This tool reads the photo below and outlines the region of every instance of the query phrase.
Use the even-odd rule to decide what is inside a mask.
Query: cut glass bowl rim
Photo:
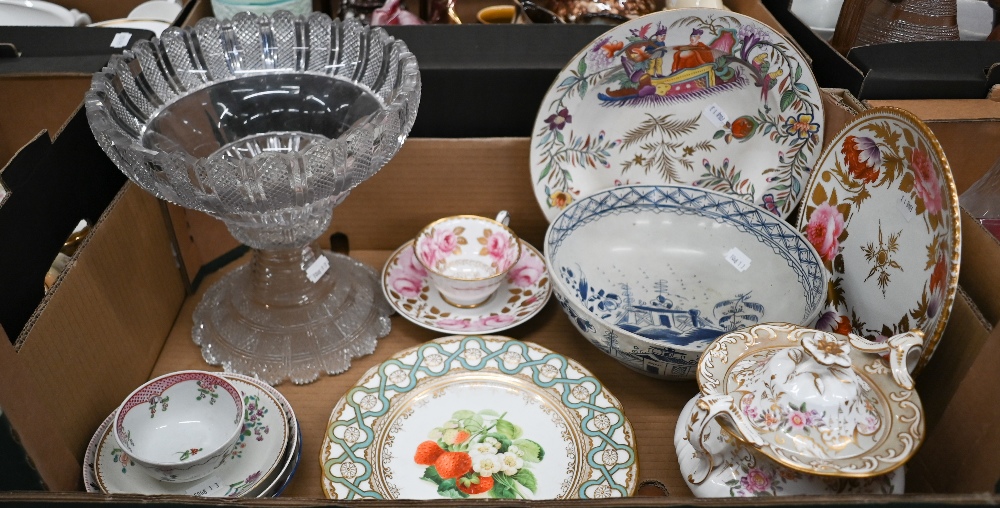
[[[197,157],[179,150],[166,151],[148,148],[142,142],[149,120],[180,99],[212,86],[249,77],[273,74],[315,75],[338,80],[359,88],[377,100],[380,108],[355,122],[336,138],[327,138],[321,143],[335,150],[346,150],[351,136],[369,136],[373,139],[389,134],[387,148],[370,150],[370,168],[348,169],[348,173],[365,172],[347,183],[331,197],[338,199],[376,172],[398,151],[413,125],[420,98],[421,81],[416,59],[403,41],[390,35],[383,28],[364,25],[356,20],[340,21],[318,11],[306,16],[280,10],[271,15],[258,15],[251,12],[241,12],[229,19],[205,18],[188,28],[170,27],[151,41],[142,41],[120,55],[113,55],[106,66],[94,75],[84,101],[92,131],[104,150],[120,169],[143,188],[160,198],[186,207],[212,212],[197,201],[180,196],[170,179],[148,175],[144,183],[132,174],[137,163],[192,164],[218,157],[218,151],[207,157]],[[268,65],[263,57],[257,61],[265,67],[233,70],[232,66],[245,64],[241,51],[228,51],[228,71],[215,76],[201,53],[205,34],[221,37],[238,23],[251,24],[271,36],[273,43],[276,23],[292,26],[298,37],[291,41],[292,61]],[[376,73],[391,75],[391,79],[376,79],[374,87],[363,81],[368,75],[369,47],[380,48],[379,69],[396,66],[395,72]],[[354,65],[342,65],[344,37],[358,37],[363,43]],[[316,49],[327,58],[314,63],[306,56],[316,43],[329,43]],[[162,99],[149,81],[154,78],[160,80],[171,95]],[[157,56],[155,73],[146,73],[143,62],[151,53]],[[378,128],[390,116],[401,116],[399,128]],[[328,26],[330,37],[313,39],[308,31]],[[130,99],[117,111],[111,97],[115,92]],[[143,79],[133,79],[131,86],[119,77],[128,71],[131,77],[143,72]],[[181,45],[184,51],[171,57],[167,44]],[[175,58],[188,57],[188,68],[179,71]],[[293,157],[303,154],[307,149],[289,152]],[[279,59],[278,49],[271,48],[272,56]],[[265,44],[260,42],[259,48],[266,53]],[[342,69],[354,69],[342,76]],[[242,43],[235,33],[230,36]],[[192,179],[187,185],[198,185]]]

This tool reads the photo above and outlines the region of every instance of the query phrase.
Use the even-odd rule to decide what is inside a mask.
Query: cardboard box
[[[204,290],[222,274],[210,274],[194,295],[185,295],[184,278],[175,265],[171,230],[165,227],[159,201],[129,183],[115,199],[55,291],[38,310],[18,350],[0,344],[0,402],[51,490],[80,490],[81,457],[92,432],[132,388],[151,377],[179,369],[206,368],[190,338],[191,313]],[[351,255],[378,269],[391,251],[410,238],[419,227],[437,217],[460,212],[489,214],[502,207],[512,211],[514,228],[531,244],[541,245],[547,222],[528,188],[528,138],[505,139],[410,139],[396,158],[337,209],[331,231],[345,231],[353,244]],[[984,420],[995,404],[983,404],[1000,385],[995,369],[997,334],[989,335],[992,322],[983,321],[972,298],[958,297],[946,335],[934,359],[918,381],[928,414],[928,440],[911,463],[909,489],[928,496],[887,498],[883,501],[964,502],[999,499],[987,496],[998,476],[994,420]],[[637,374],[612,361],[581,338],[554,302],[529,322],[504,334],[538,343],[576,359],[595,373],[621,401],[636,430],[641,479],[664,484],[672,498],[691,497],[678,470],[671,439],[678,411],[698,390],[693,382],[668,383]],[[362,372],[399,350],[439,336],[394,316],[390,335],[381,340],[375,354],[356,360],[349,372],[302,386],[283,384],[278,387],[296,409],[303,432],[303,460],[285,496],[302,503],[321,497],[318,453],[331,408]],[[1000,245],[983,241],[984,229],[965,227],[966,245],[986,244],[987,250],[966,252],[963,261],[963,281],[985,275],[1000,256]],[[82,501],[94,499],[83,494],[8,493],[0,499],[21,502]],[[831,132],[853,115],[845,100],[828,94],[825,98]],[[939,481],[938,466],[949,459],[956,466],[952,483]],[[217,238],[195,236],[194,243],[212,243]],[[960,458],[952,455],[957,447],[964,451]],[[39,418],[45,414],[57,414],[60,418]],[[826,502],[851,500],[826,497]]]
[[[1000,70],[995,66],[1000,60],[1000,46],[990,41],[930,41],[880,44],[853,48],[844,56],[814,33],[809,27],[790,11],[791,0],[762,0],[765,6],[812,58],[817,81],[822,87],[841,88],[851,91],[854,96],[863,99],[984,99],[992,86],[1000,82]]]
[[[87,442],[98,425],[134,387],[154,376],[181,369],[208,369],[190,338],[193,309],[208,286],[245,259],[229,263],[213,274],[207,269],[235,246],[219,223],[198,214],[172,212],[168,227],[159,201],[128,183],[111,203],[57,285],[36,310],[16,347],[0,338],[0,404],[52,492],[40,493],[16,492],[0,494],[0,501],[22,504],[116,502],[142,504],[152,502],[139,496],[97,496],[80,493],[82,460]],[[1000,447],[995,400],[1000,394],[1000,332],[992,331],[999,318],[1000,285],[992,284],[1000,257],[1000,245],[966,216],[963,225],[962,293],[956,300],[944,339],[917,383],[928,416],[927,441],[908,469],[908,496],[808,498],[809,504],[997,504],[992,487],[1000,476]],[[379,173],[359,187],[336,211],[329,232],[345,232],[350,240],[352,256],[379,270],[391,252],[431,220],[455,213],[492,214],[503,207],[513,214],[512,226],[528,242],[541,247],[547,223],[531,192],[528,163],[530,139],[523,138],[409,139],[399,154]],[[613,504],[685,504],[691,496],[680,475],[672,442],[677,416],[684,403],[698,392],[694,382],[664,382],[630,371],[583,340],[556,304],[552,303],[527,323],[502,334],[535,342],[575,359],[593,372],[621,401],[636,431],[641,479],[649,483],[639,493],[654,498],[625,500]],[[381,340],[374,354],[355,360],[350,371],[302,386],[283,384],[277,387],[295,407],[303,432],[303,460],[280,505],[314,504],[321,498],[319,452],[331,408],[364,371],[398,351],[440,336],[395,316],[390,334]],[[949,150],[980,152],[951,162],[961,191],[986,170],[993,159],[967,142]],[[847,95],[824,93],[827,127],[833,134],[864,106]],[[205,505],[212,501],[168,497],[155,502]],[[192,295],[185,292],[191,273],[205,277]],[[747,504],[804,503],[802,499],[743,502]],[[970,123],[955,117],[934,129],[957,123],[958,132]],[[697,501],[699,505],[731,504],[726,499]],[[256,500],[226,500],[223,504],[252,505]],[[664,485],[671,497],[663,497],[658,485]]]

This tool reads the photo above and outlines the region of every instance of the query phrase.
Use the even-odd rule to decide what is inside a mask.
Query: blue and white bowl
[[[551,222],[545,238],[545,258],[554,285],[556,299],[585,338],[628,367],[654,377],[674,379],[693,378],[701,352],[718,336],[746,326],[777,320],[812,327],[825,301],[829,277],[817,252],[798,230],[765,210],[732,196],[705,189],[681,185],[634,185],[605,190],[572,203]]]

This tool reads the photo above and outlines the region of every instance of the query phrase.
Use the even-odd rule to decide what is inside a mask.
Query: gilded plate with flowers
[[[820,92],[806,59],[782,36],[753,18],[719,9],[677,9],[650,14],[615,27],[588,45],[561,71],[543,99],[532,132],[530,159],[532,185],[542,210],[550,220],[574,200],[611,187],[629,184],[687,184],[724,192],[756,204],[785,219],[800,200],[808,174],[820,152],[824,121]]]
[[[917,370],[928,362],[945,328],[956,293],[961,253],[960,214],[956,189],[948,162],[936,137],[925,124],[906,110],[885,107],[864,111],[832,140],[808,183],[798,226],[821,255],[831,275],[827,306],[815,328],[842,334],[854,333],[879,343],[890,337],[916,328],[922,331],[927,340]]]

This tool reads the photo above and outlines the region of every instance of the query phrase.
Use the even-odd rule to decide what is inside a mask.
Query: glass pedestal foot
[[[373,353],[377,339],[389,333],[391,308],[382,296],[377,275],[372,269],[346,256],[312,248],[284,251],[254,251],[254,260],[236,269],[208,289],[194,312],[193,340],[202,348],[203,359],[212,365],[222,365],[226,371],[252,376],[270,384],[278,384],[287,378],[299,385],[317,380],[321,373],[336,374],[348,369],[353,358]],[[318,277],[315,272],[323,263],[319,256],[326,256],[330,267]]]

